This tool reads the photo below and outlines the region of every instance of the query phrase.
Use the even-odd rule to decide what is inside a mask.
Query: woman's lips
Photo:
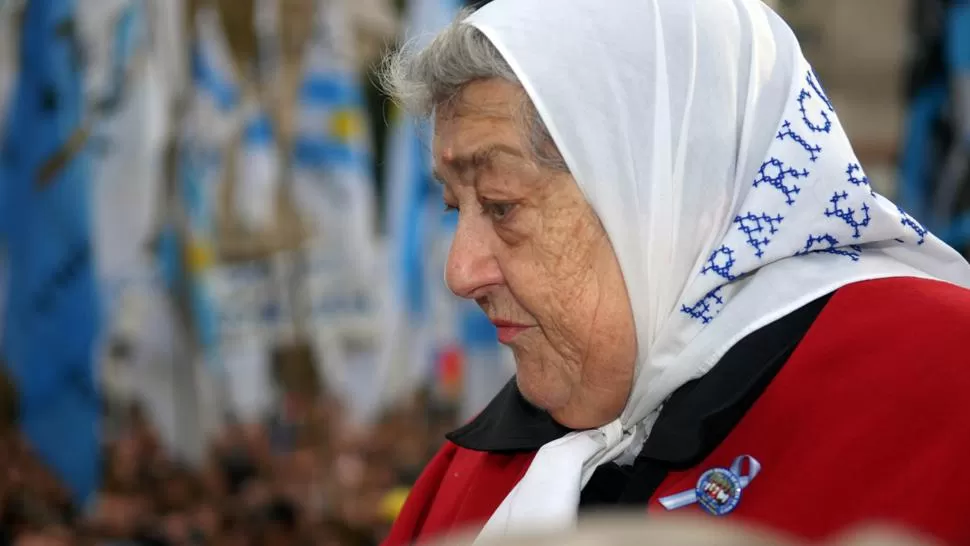
[[[516,323],[510,321],[498,320],[492,320],[493,325],[495,325],[497,329],[497,335],[499,342],[505,344],[510,342],[518,336],[522,332],[532,327],[531,325]]]

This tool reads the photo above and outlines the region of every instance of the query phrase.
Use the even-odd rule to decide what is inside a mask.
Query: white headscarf
[[[597,466],[637,452],[664,401],[675,389],[709,371],[732,345],[750,333],[840,287],[861,280],[902,276],[935,278],[970,287],[970,268],[962,258],[887,199],[873,193],[831,105],[787,24],[758,0],[496,0],[466,19],[493,42],[522,82],[575,178],[604,225],[622,267],[634,314],[639,350],[635,386],[620,419],[597,430],[572,433],[541,448],[528,471],[487,524],[482,536],[567,525],[575,520],[580,490]]]

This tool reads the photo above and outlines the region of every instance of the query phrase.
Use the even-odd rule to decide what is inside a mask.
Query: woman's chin
[[[517,366],[516,382],[519,390],[523,397],[532,405],[551,414],[558,409],[564,406],[568,400],[568,394],[564,397],[562,392],[569,392],[565,389],[559,388],[558,381],[538,378]]]
[[[515,376],[520,392],[525,400],[535,407],[549,414],[556,422],[565,427],[576,430],[597,428],[607,423],[613,419],[602,419],[588,410],[596,408],[577,407],[570,403],[569,389],[566,385],[559,386],[554,380],[530,380],[527,375],[524,380],[522,374]]]
[[[605,425],[614,420],[617,416],[607,417],[601,415],[597,415],[584,410],[584,408],[574,408],[567,406],[553,411],[548,411],[549,415],[558,423],[563,426],[572,430],[586,430],[595,429]]]
[[[569,386],[554,379],[535,377],[525,373],[520,369],[515,377],[520,392],[527,402],[535,407],[548,413],[556,422],[565,427],[575,430],[582,430],[598,428],[609,423],[619,416],[623,408],[623,403],[603,405],[584,403],[579,403],[571,397],[572,391]]]

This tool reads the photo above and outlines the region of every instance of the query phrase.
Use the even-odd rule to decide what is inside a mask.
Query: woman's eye
[[[447,213],[458,211],[458,207],[450,204],[448,203],[444,203],[444,211]]]
[[[511,203],[485,203],[483,206],[484,211],[496,221],[501,221],[507,218],[509,214],[513,211],[515,204]]]

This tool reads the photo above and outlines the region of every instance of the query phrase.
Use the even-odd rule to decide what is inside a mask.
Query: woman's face
[[[475,300],[498,328],[500,341],[513,349],[517,364],[517,382],[524,396],[565,426],[581,429],[597,427],[617,417],[625,405],[632,383],[636,353],[636,337],[628,296],[616,256],[600,222],[570,174],[535,164],[516,115],[525,96],[518,86],[496,79],[469,83],[456,101],[436,111],[434,145],[434,170],[444,185],[445,205],[458,209],[459,218],[446,269],[446,282],[456,295]]]

